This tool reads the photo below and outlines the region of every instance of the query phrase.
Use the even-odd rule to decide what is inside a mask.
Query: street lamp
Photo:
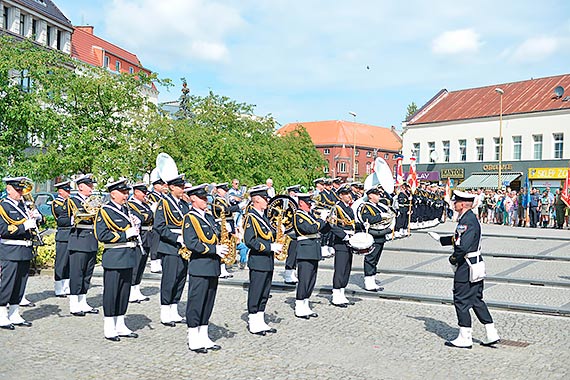
[[[355,138],[356,132],[356,118],[357,114],[355,112],[349,111],[348,113],[352,116],[353,116],[354,121],[353,128],[353,158],[352,162],[353,174],[353,181],[356,181],[356,168],[355,164],[356,160],[355,161],[356,153],[356,136]]]
[[[503,102],[503,98],[504,92],[505,91],[500,88],[496,88],[495,91],[499,94],[500,98],[500,110],[499,137],[499,153],[498,176],[498,189],[499,191],[502,187],[502,177],[501,179],[502,165],[502,124]]]

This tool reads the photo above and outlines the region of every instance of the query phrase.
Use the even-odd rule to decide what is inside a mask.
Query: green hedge
[[[55,233],[51,234],[42,236],[45,245],[37,248],[37,254],[33,261],[33,265],[37,268],[53,268],[55,263]],[[103,251],[103,244],[99,243],[97,257],[97,263],[101,263]]]

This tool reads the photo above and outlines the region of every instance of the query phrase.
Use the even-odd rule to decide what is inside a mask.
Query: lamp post
[[[502,187],[502,180],[501,176],[502,168],[502,124],[503,102],[503,98],[504,92],[505,91],[500,88],[496,88],[495,91],[499,94],[500,98],[500,109],[499,122],[500,120],[499,127],[499,153],[498,176],[498,189],[499,191]]]
[[[356,116],[357,116],[355,112],[350,111],[349,114],[354,117],[353,118],[354,125],[353,126],[353,161],[352,159],[353,182],[357,181],[356,180],[356,168],[355,164],[356,160],[355,161],[356,153],[356,136],[355,138],[356,132]]]

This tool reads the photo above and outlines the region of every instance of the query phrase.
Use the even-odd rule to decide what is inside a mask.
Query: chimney
[[[75,29],[78,29],[88,33],[92,35],[94,34],[94,26],[87,25],[85,26],[76,26]]]

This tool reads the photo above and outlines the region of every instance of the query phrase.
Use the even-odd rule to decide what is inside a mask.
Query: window
[[[25,35],[25,16],[22,14],[20,14],[19,34],[23,36]]]
[[[500,147],[499,138],[497,137],[498,138],[494,138],[494,150],[495,154],[494,156],[494,160],[498,161],[499,159],[500,151]]]
[[[117,60],[115,66],[116,71],[119,72],[121,67],[121,65],[120,61]]]
[[[329,166],[328,165],[324,167],[324,173],[327,174],[329,173]]]
[[[372,152],[371,151],[367,151],[366,156],[367,157],[371,157],[372,156]]]
[[[346,162],[344,161],[342,161],[337,163],[337,172],[340,173],[346,173]]]
[[[533,151],[534,153],[533,158],[536,160],[541,160],[542,158],[542,144],[543,136],[541,135],[533,135]]]
[[[557,158],[561,159],[563,156],[563,141],[564,137],[563,133],[555,133],[554,135],[553,133],[554,141],[554,158]]]
[[[325,155],[329,155],[330,153],[330,149],[328,148],[324,148],[323,153]]]
[[[435,142],[428,142],[429,161],[429,162],[433,163],[436,161],[431,157],[435,154],[432,153],[435,152]]]
[[[47,28],[47,37],[46,42],[48,46],[51,46],[52,40],[52,32],[51,34],[52,27],[48,25]]]
[[[134,68],[133,67],[129,67],[129,72],[130,74],[134,74]]]
[[[58,29],[56,34],[57,38],[57,44],[56,48],[59,50],[62,50],[63,42],[63,33],[59,30]]]
[[[29,92],[30,90],[31,85],[31,81],[28,70],[22,70],[20,73],[20,86],[21,90],[25,92]]]
[[[371,174],[371,169],[372,167],[371,162],[367,162],[366,165],[366,172],[367,176],[369,174]]]
[[[443,141],[443,148],[444,162],[449,162],[450,160],[450,141]]]
[[[37,21],[36,19],[32,19],[32,39],[37,40]]]
[[[459,160],[462,161],[466,161],[466,141],[465,139],[461,139],[460,141],[459,139]]]
[[[355,151],[355,156],[359,156],[359,151],[357,148]]]
[[[387,153],[385,153],[384,158],[384,159],[388,159],[389,158],[389,154]]]
[[[484,139],[482,138],[476,138],[476,146],[477,160],[479,161],[483,161],[484,151]]]
[[[513,160],[521,160],[522,144],[522,136],[514,136],[512,137],[513,141]]]
[[[393,157],[393,159],[397,159],[397,154],[394,154]]]
[[[3,13],[2,26],[4,29],[8,29],[8,10],[9,8],[5,5],[4,4]]]
[[[354,174],[357,175],[359,174],[359,161],[355,161]]]
[[[110,57],[106,56],[104,58],[104,68],[108,68],[109,66],[109,58]]]
[[[416,163],[419,163],[420,161],[420,143],[414,143],[413,146],[412,152],[412,156],[416,158]]]

